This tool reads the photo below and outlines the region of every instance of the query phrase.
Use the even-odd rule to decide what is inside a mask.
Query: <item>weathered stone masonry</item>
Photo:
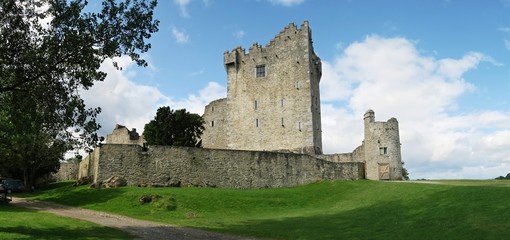
[[[290,151],[298,153],[321,154],[322,150],[319,83],[322,74],[321,61],[313,50],[311,30],[306,20],[299,29],[295,24],[291,23],[264,47],[256,43],[251,46],[248,53],[243,47],[238,47],[229,52],[224,52],[224,65],[227,73],[228,83],[227,98],[214,101],[207,105],[203,116],[206,123],[202,144],[206,148],[269,151]]]
[[[196,186],[230,188],[256,188],[296,186],[320,180],[347,179],[364,179],[364,164],[359,162],[337,163],[319,159],[309,155],[301,154],[270,152],[230,150],[161,146],[150,146],[147,150],[138,145],[116,144],[106,144],[95,149],[93,155],[98,156],[101,161],[97,161],[97,171],[93,174],[95,182],[101,182],[112,176],[122,177],[127,180],[128,185],[149,185],[153,184],[167,186]]]
[[[234,188],[252,188],[294,186],[322,179],[347,179],[402,180],[402,165],[398,122],[394,117],[385,122],[376,122],[374,111],[368,110],[363,117],[364,125],[364,141],[352,153],[322,154],[319,82],[321,77],[321,60],[313,51],[311,31],[306,20],[299,29],[295,24],[290,24],[264,47],[254,43],[247,54],[241,46],[224,53],[224,63],[228,79],[227,97],[213,101],[204,109],[205,130],[201,140],[205,149],[193,148],[154,146],[143,148],[143,137],[138,138],[123,126],[118,125],[112,134],[108,136],[107,144],[95,149],[80,165],[79,176],[93,176],[96,183],[114,176],[126,178],[129,185],[150,184],[162,185],[207,186]]]

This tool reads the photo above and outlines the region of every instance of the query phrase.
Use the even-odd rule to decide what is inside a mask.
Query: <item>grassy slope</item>
[[[0,204],[0,239],[89,239],[130,239],[133,237],[126,233],[87,222],[57,216],[52,214],[33,211],[20,208],[5,204]]]
[[[242,235],[288,239],[510,239],[510,187],[510,182],[480,181],[451,181],[446,184],[430,184],[365,181],[339,181],[335,182],[322,182],[294,188],[243,190],[192,188],[140,188],[132,187],[96,190],[85,187],[74,188],[65,183],[34,198],[66,204],[127,215],[133,217]],[[138,200],[143,194],[157,194],[163,196],[159,203],[174,204],[178,207],[174,210],[169,210],[156,204],[139,205]]]

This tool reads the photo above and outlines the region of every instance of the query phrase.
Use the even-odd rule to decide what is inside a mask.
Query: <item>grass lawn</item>
[[[471,239],[510,239],[510,181],[436,181],[435,184],[366,181],[345,181],[321,182],[293,188],[240,190],[228,189],[198,188],[146,188],[128,187],[113,189],[90,189],[86,187],[72,187],[70,183],[59,183],[33,197],[37,199],[126,215],[132,217],[240,235],[282,239]],[[160,195],[150,203],[140,205],[139,198],[152,195]]]
[[[47,213],[43,213],[16,207],[8,204],[0,204],[0,239],[131,239],[134,237],[118,230],[104,227],[84,221],[61,217]]]

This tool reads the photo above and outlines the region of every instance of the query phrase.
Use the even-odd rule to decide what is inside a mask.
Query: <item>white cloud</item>
[[[102,113],[98,116],[98,120],[102,126],[100,134],[104,136],[112,131],[116,123],[139,129],[139,132],[143,131],[143,127],[155,112],[157,104],[168,99],[157,88],[150,86],[139,85],[129,80],[129,77],[135,77],[130,72],[133,65],[129,57],[122,57],[116,60],[124,70],[120,71],[116,70],[112,67],[111,60],[106,60],[101,66],[100,70],[108,74],[106,78],[103,82],[98,82],[89,90],[81,93],[88,107],[94,107],[98,106],[102,108]]]
[[[238,30],[234,32],[234,36],[238,39],[242,40],[246,34],[243,30]]]
[[[499,28],[499,31],[504,32],[510,32],[510,27],[503,27]]]
[[[474,91],[477,87],[462,78],[465,73],[476,68],[482,62],[495,63],[481,53],[469,52],[459,59],[436,59],[421,55],[415,47],[415,43],[403,38],[384,38],[377,36],[369,36],[363,41],[350,44],[334,62],[323,62],[323,77],[321,81],[321,89],[323,128],[323,145],[325,152],[350,152],[361,143],[362,131],[362,115],[368,109],[375,109],[377,121],[385,121],[391,117],[395,117],[399,120],[403,159],[413,178],[493,178],[510,170],[500,168],[510,166],[510,143],[506,140],[510,135],[510,112],[484,111],[459,115],[454,115],[451,110],[459,108],[459,97]]]
[[[180,15],[184,17],[188,18],[190,17],[188,11],[187,12],[187,7],[191,0],[174,0],[174,3],[179,6],[180,10]],[[205,4],[205,1],[204,2]]]
[[[505,47],[507,50],[510,50],[510,40],[505,39],[504,41]]]
[[[105,61],[101,66],[101,70],[109,74],[104,82],[98,82],[90,89],[81,93],[88,107],[101,107],[102,111],[98,117],[98,120],[102,127],[98,134],[105,136],[111,132],[117,123],[132,128],[136,128],[139,133],[143,132],[144,125],[154,118],[157,108],[164,106],[169,106],[173,109],[177,109],[186,108],[188,111],[202,115],[204,108],[210,101],[226,96],[226,88],[214,82],[209,82],[206,87],[198,91],[198,94],[190,94],[187,98],[175,100],[159,91],[156,87],[138,84],[131,81],[129,76],[136,76],[130,73],[133,66],[135,66],[128,56],[116,59],[119,64],[124,70],[120,71],[114,69],[110,60]]]
[[[198,94],[190,94],[186,99],[182,99],[176,100],[170,98],[170,99],[163,104],[173,107],[175,109],[179,109],[184,108],[190,112],[195,113],[202,115],[205,107],[208,104],[212,101],[220,98],[224,98],[226,95],[226,88],[215,82],[209,82],[206,87],[198,91]]]
[[[172,32],[173,36],[175,39],[177,43],[187,43],[189,39],[189,34],[188,36],[184,30],[181,30],[175,27],[172,27]]]
[[[276,5],[281,5],[289,7],[290,6],[302,4],[305,0],[268,0],[272,3]]]
[[[451,110],[459,108],[459,97],[468,94],[477,87],[463,79],[466,72],[471,71],[484,61],[491,63],[490,58],[479,53],[470,52],[458,59],[447,58],[438,60],[421,54],[416,49],[415,43],[403,38],[384,38],[376,36],[370,36],[362,41],[347,45],[340,56],[332,62],[324,61],[321,84],[323,139],[323,148],[326,153],[341,152],[349,152],[361,144],[363,137],[363,114],[368,108],[376,110],[376,121],[385,121],[391,117],[395,117],[399,120],[403,159],[413,178],[491,178],[508,173],[510,169],[510,112],[481,110],[473,113],[454,114]],[[103,126],[100,134],[104,135],[111,132],[116,122],[143,131],[143,126],[153,118],[159,106],[169,106],[174,109],[186,108],[190,112],[202,114],[206,104],[213,100],[226,96],[226,88],[215,82],[210,82],[200,90],[181,99],[176,99],[161,92],[155,87],[135,83],[129,79],[136,76],[132,69],[134,65],[126,56],[118,59],[119,65],[123,67],[123,71],[114,70],[110,63],[106,62],[100,68],[109,74],[106,80],[98,83],[88,91],[84,91],[82,95],[89,107],[100,106],[103,110],[98,119]]]

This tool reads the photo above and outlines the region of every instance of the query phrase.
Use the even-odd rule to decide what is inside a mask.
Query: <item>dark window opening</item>
[[[386,147],[380,147],[380,155],[387,155],[388,153],[388,148]]]
[[[266,75],[266,69],[265,65],[258,65],[260,66],[256,66],[256,75],[257,79],[259,77],[265,77]]]

